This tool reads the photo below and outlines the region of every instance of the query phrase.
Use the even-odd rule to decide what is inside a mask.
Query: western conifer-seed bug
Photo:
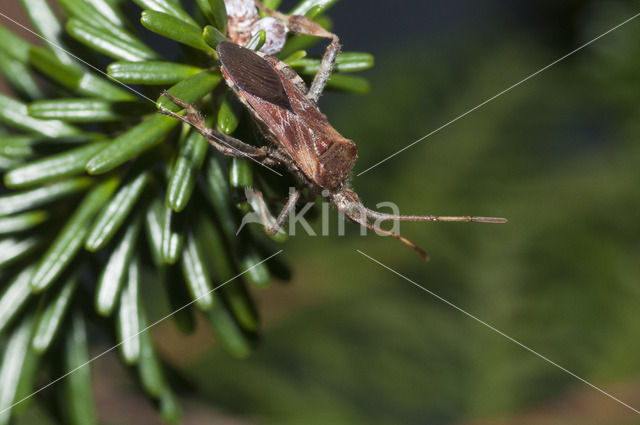
[[[289,16],[265,8],[256,0],[256,5],[270,15],[284,22],[289,31],[330,39],[331,43],[326,49],[319,68],[309,89],[301,78],[287,65],[275,58],[226,41],[219,43],[216,49],[220,62],[221,73],[227,84],[247,108],[263,134],[273,145],[256,147],[206,127],[204,117],[192,106],[164,92],[170,100],[185,109],[185,115],[179,115],[167,110],[161,112],[186,122],[198,131],[217,149],[224,154],[236,157],[248,157],[265,165],[284,165],[301,181],[301,187],[291,193],[284,207],[273,225],[269,225],[266,214],[262,214],[265,227],[268,233],[275,234],[282,225],[301,197],[301,190],[306,187],[314,195],[320,194],[348,218],[354,222],[373,230],[392,236],[416,250],[425,259],[429,258],[424,251],[412,242],[396,233],[381,228],[373,223],[389,220],[506,223],[505,218],[462,216],[408,216],[387,214],[368,209],[362,203],[349,184],[349,178],[357,156],[357,148],[354,142],[345,138],[336,131],[320,111],[316,104],[334,68],[340,48],[339,38],[305,16],[293,15]]]

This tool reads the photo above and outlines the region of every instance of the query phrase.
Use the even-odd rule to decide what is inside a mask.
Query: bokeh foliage
[[[358,248],[637,408],[640,319],[640,223],[638,117],[640,23],[636,20],[390,161],[352,181],[366,204],[392,200],[406,213],[503,215],[511,220],[504,226],[410,223],[402,226],[403,234],[427,248],[433,259],[427,266],[392,239],[375,236],[359,237],[353,228],[348,238],[308,238],[301,235],[292,240],[300,293],[313,293],[311,305],[296,308],[267,331],[265,345],[247,368],[220,354],[205,357],[190,369],[193,377],[207,365],[211,380],[201,380],[209,393],[238,414],[258,415],[273,424],[320,423],[370,424],[521,423],[640,424],[634,413],[357,254]],[[533,40],[529,34],[503,36],[499,42],[472,41],[474,32],[456,35],[466,47],[448,50],[418,43],[386,53],[372,73],[372,93],[361,99],[336,98],[329,115],[335,126],[358,143],[360,156],[356,174],[575,48],[637,13],[631,2],[603,2],[580,15],[568,49]]]

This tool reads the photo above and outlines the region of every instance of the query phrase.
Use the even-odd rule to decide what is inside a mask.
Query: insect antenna
[[[506,223],[508,219],[497,217],[456,216],[407,216],[382,213],[369,209],[360,204],[360,208],[364,210],[365,215],[370,218],[380,221],[398,220],[399,221],[429,221],[434,222],[438,221],[443,222],[468,222],[491,223]],[[414,243],[406,238],[395,233],[381,228],[372,224],[366,219],[358,222],[373,230],[384,233],[397,239],[411,247],[422,256],[425,261],[429,260],[428,254]]]
[[[429,255],[422,249],[414,243],[408,239],[394,232],[376,226],[365,220],[364,220],[359,223],[372,230],[386,234],[393,237],[398,240],[402,242],[415,250],[425,261],[429,261]]]
[[[366,215],[377,220],[382,221],[392,220],[407,221],[455,222],[467,222],[490,223],[498,224],[508,222],[508,219],[497,217],[487,217],[465,216],[437,216],[433,215],[423,216],[409,216],[386,214],[371,210],[365,207]]]

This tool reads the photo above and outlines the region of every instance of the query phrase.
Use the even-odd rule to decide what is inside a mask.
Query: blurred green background
[[[305,301],[267,300],[286,305],[265,333],[263,344],[249,362],[232,361],[223,352],[190,364],[194,378],[207,370],[206,389],[217,402],[236,414],[258,416],[266,423],[416,424],[454,423],[640,423],[637,415],[355,252],[359,249],[632,405],[640,406],[640,343],[640,200],[637,189],[640,175],[640,146],[638,142],[640,22],[632,22],[400,155],[353,180],[354,187],[370,207],[381,201],[395,201],[405,213],[496,215],[510,218],[507,225],[405,223],[401,232],[427,249],[433,260],[426,265],[409,249],[388,237],[360,237],[354,225],[348,237],[327,238],[296,236],[284,248],[296,271],[292,291]],[[424,27],[407,24],[412,35],[403,39],[394,29],[365,24],[392,12],[379,3],[351,2],[350,9],[369,10],[361,15],[334,9],[337,33],[342,34],[341,19],[357,24],[361,31],[379,38],[376,69],[370,73],[372,93],[360,98],[338,96],[325,98],[323,107],[336,127],[359,144],[360,155],[356,174],[640,11],[634,2],[581,2],[575,1],[502,6],[475,4],[476,15],[458,5],[438,4],[450,21],[433,23],[440,30],[427,29],[424,42],[417,34],[432,23],[429,15],[415,17]],[[361,50],[344,36],[345,47]]]
[[[348,225],[347,237],[309,237],[299,233],[282,246],[295,274],[291,282],[257,293],[264,323],[263,340],[251,358],[238,361],[217,348],[205,328],[188,338],[178,334],[170,323],[153,330],[165,359],[187,376],[192,390],[182,393],[186,423],[273,424],[640,424],[640,416],[355,252],[362,251],[633,406],[640,407],[640,148],[640,17],[401,154],[353,180],[354,187],[369,208],[382,201],[395,201],[405,214],[504,216],[511,220],[507,225],[403,223],[401,233],[426,249],[433,259],[428,264],[396,240],[370,235],[362,238],[356,225]],[[336,128],[358,144],[360,154],[356,174],[639,12],[640,4],[634,1],[444,2],[391,2],[343,0],[330,13],[347,50],[369,50],[376,55],[376,68],[368,73],[373,90],[367,96],[325,95],[320,105]],[[95,363],[99,410],[105,423],[123,423],[123,416],[134,411],[140,424],[159,420],[130,392],[114,356]]]

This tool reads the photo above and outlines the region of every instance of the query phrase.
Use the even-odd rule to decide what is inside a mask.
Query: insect
[[[248,157],[265,165],[283,165],[296,175],[301,184],[299,188],[291,193],[283,209],[273,224],[269,225],[264,213],[263,222],[268,233],[275,234],[282,225],[299,200],[303,189],[308,188],[311,194],[325,196],[331,204],[352,221],[373,230],[392,236],[416,250],[426,260],[428,255],[411,241],[396,233],[381,228],[374,223],[391,220],[504,223],[507,219],[492,217],[409,216],[386,214],[366,208],[350,185],[349,178],[357,157],[357,148],[354,142],[340,135],[331,125],[316,105],[335,65],[340,48],[338,37],[304,16],[293,15],[289,16],[263,8],[259,1],[255,1],[258,6],[272,16],[285,22],[288,29],[293,32],[330,39],[330,44],[326,49],[318,71],[308,89],[304,81],[288,66],[274,57],[242,47],[228,41],[220,42],[216,49],[220,62],[221,72],[227,84],[249,111],[263,134],[272,144],[268,146],[256,147],[206,127],[204,117],[192,106],[164,92],[170,100],[185,109],[185,114],[181,115],[165,110],[161,112],[186,122],[202,134],[213,146],[224,154],[237,157]]]

